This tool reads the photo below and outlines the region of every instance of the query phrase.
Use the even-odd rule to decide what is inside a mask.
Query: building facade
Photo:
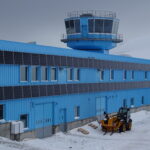
[[[115,13],[109,12],[102,12],[97,14],[92,12],[83,12],[79,13],[71,13],[65,21],[67,35],[63,37],[62,42],[65,42],[71,49],[60,48],[47,46],[0,40],[0,119],[4,119],[6,121],[19,120],[24,121],[25,133],[31,133],[36,137],[44,137],[49,136],[59,130],[66,131],[90,121],[94,120],[96,116],[100,116],[105,111],[109,113],[116,112],[120,106],[131,107],[138,107],[145,106],[150,104],[150,61],[142,59],[121,56],[109,55],[109,50],[117,45],[117,43],[122,42],[122,38],[117,34],[119,21],[116,17]]]

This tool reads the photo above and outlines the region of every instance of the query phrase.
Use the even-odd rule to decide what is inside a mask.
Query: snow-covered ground
[[[141,112],[133,113],[131,116],[133,120],[133,127],[131,131],[128,131],[124,133],[114,133],[111,137],[108,133],[104,136],[103,133],[100,129],[101,128],[95,129],[92,128],[87,125],[86,125],[81,128],[87,129],[90,133],[91,134],[86,135],[82,135],[84,134],[78,132],[76,128],[70,131],[66,134],[62,133],[58,133],[55,135],[51,137],[43,139],[29,139],[22,142],[15,142],[4,138],[0,138],[0,150],[150,150],[150,112],[146,111],[139,111]],[[97,125],[98,125],[97,122],[92,122]]]

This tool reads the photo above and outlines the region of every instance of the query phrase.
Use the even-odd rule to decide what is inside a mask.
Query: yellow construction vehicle
[[[108,115],[108,114],[104,112],[104,120],[101,120],[100,122],[102,130],[103,131],[105,132],[104,134],[108,133],[107,132],[111,132],[111,136],[114,132],[124,132],[130,130],[131,130],[132,124],[132,119],[130,117],[130,109],[125,107],[121,107],[118,112],[117,114],[112,115]]]

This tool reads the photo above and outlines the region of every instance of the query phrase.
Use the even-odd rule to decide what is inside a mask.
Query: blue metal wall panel
[[[76,94],[60,96],[44,97],[38,98],[22,99],[10,101],[1,101],[0,103],[4,104],[6,109],[5,112],[5,119],[8,120],[19,120],[21,114],[28,114],[29,116],[29,129],[31,130],[35,128],[39,128],[43,126],[47,126],[53,124],[60,124],[61,122],[61,115],[60,111],[65,108],[67,112],[67,116],[66,121],[69,122],[75,121],[74,110],[75,106],[79,106],[80,108],[80,118],[78,119],[83,119],[88,118],[94,116],[96,116],[96,98],[98,98],[105,97],[107,102],[106,110],[108,113],[115,112],[117,111],[119,107],[123,105],[123,99],[127,99],[127,106],[130,107],[131,103],[131,98],[134,98],[134,107],[137,107],[142,106],[141,99],[143,95],[145,100],[144,105],[146,105],[150,104],[150,99],[149,101],[150,93],[150,89],[136,89],[138,90],[118,91],[108,92],[96,93]],[[54,119],[53,117],[54,114]]]

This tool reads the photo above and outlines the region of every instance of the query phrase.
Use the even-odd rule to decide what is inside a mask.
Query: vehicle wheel
[[[122,133],[120,132],[125,132],[126,130],[126,125],[124,123],[119,127],[119,132]]]
[[[132,126],[132,120],[130,119],[127,125],[127,130],[130,131]]]

